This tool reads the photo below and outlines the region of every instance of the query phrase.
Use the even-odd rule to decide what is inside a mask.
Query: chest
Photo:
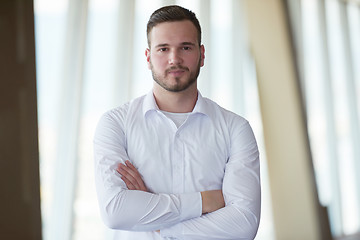
[[[229,156],[229,149],[230,141],[227,135],[227,131],[223,126],[214,124],[210,119],[200,117],[200,118],[190,118],[178,129],[165,119],[151,119],[154,121],[145,121],[133,122],[126,135],[127,143],[127,152],[129,157],[141,174],[148,188],[154,192],[167,192],[176,193],[198,191],[213,189],[217,189],[221,187],[226,163]]]

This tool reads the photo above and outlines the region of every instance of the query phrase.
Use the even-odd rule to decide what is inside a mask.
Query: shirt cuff
[[[201,194],[202,193],[199,192],[195,193],[189,193],[181,194],[179,195],[181,202],[181,221],[185,221],[193,218],[200,217],[202,214],[202,201]],[[163,229],[159,232],[162,237],[173,239],[172,238],[176,237],[176,239],[182,239],[178,237],[181,236],[183,231],[182,230],[182,224],[180,223],[171,227]]]
[[[202,201],[201,194],[200,192],[197,192],[193,193],[188,193],[180,194],[181,208],[181,219],[182,221],[197,217],[200,217],[202,214]]]

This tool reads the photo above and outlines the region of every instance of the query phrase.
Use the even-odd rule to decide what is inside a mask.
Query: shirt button
[[[178,138],[180,136],[179,133],[176,133],[175,137],[176,136]]]

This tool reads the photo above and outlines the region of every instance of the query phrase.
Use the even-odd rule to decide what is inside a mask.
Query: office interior
[[[146,36],[142,28],[150,13],[160,6],[174,4],[194,9],[203,27],[206,61],[199,78],[199,88],[202,94],[214,99],[227,108],[246,117],[253,126],[260,148],[263,196],[262,201],[262,218],[256,240],[351,240],[360,239],[360,97],[360,0],[201,0],[195,1],[177,0],[135,1],[117,0],[67,0],[57,1],[1,0],[0,5],[0,191],[0,239],[56,240],[111,239],[111,234],[102,223],[99,214],[93,180],[92,135],[98,119],[102,113],[148,91],[152,84],[145,63]]]

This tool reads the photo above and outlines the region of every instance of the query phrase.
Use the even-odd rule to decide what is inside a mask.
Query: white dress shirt
[[[198,94],[196,105],[185,121],[178,127],[159,109],[151,92],[120,107],[111,110],[104,114],[98,124],[94,139],[95,165],[95,179],[101,215],[105,224],[116,231],[115,239],[207,239],[253,239],[257,233],[260,217],[260,195],[259,154],[255,138],[249,123],[243,118],[222,108],[212,101]],[[116,170],[118,164],[124,162],[129,159],[142,175],[146,186],[151,193],[142,191],[128,190]],[[222,189],[226,206],[214,212],[202,215],[201,191]],[[160,234],[154,230],[160,230]]]

